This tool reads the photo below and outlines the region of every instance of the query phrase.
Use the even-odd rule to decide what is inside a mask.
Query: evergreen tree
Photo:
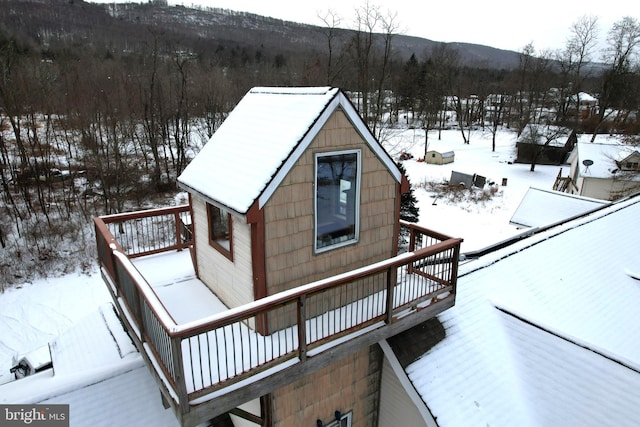
[[[400,218],[408,222],[414,223],[418,223],[419,213],[419,208],[416,204],[417,200],[414,194],[413,188],[409,182],[409,191],[401,195],[401,199]],[[406,171],[404,167],[400,161],[396,163],[402,174],[406,176]]]

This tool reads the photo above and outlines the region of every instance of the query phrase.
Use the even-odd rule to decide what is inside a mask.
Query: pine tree
[[[417,205],[417,200],[414,194],[413,188],[409,182],[409,191],[401,195],[400,219],[413,223],[418,223],[419,213],[419,208]],[[402,174],[406,176],[406,171],[404,167],[401,162],[397,162],[398,167],[402,173]]]

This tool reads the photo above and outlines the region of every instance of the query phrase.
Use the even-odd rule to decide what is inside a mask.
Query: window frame
[[[207,234],[209,242],[209,245],[215,249],[231,261],[233,262],[233,223],[231,214],[225,209],[207,202],[206,204],[207,208],[207,215],[208,227]],[[227,238],[229,247],[228,249],[219,243],[213,234],[214,210],[217,209],[220,213],[220,215],[227,215],[228,236]]]
[[[352,425],[352,416],[353,416],[352,412],[349,412],[345,414],[341,414],[339,422],[338,420],[333,421],[325,426],[326,427],[351,427]]]
[[[337,150],[325,152],[318,152],[314,154],[314,240],[313,245],[315,254],[320,254],[346,246],[355,244],[359,241],[360,225],[361,184],[362,168],[362,149],[346,149],[344,150]],[[318,172],[320,160],[327,157],[345,155],[355,154],[356,173],[355,174],[355,190],[353,212],[354,238],[323,246],[318,247],[319,228],[318,219],[319,221],[318,208]]]

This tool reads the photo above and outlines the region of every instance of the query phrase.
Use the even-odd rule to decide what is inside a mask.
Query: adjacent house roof
[[[609,144],[587,143],[579,142],[569,157],[570,163],[577,159],[580,175],[589,178],[599,178],[608,179],[613,178],[618,171],[618,167],[616,163],[627,158],[635,152],[638,152],[637,147],[619,144]],[[590,161],[588,166],[583,162]]]
[[[147,425],[174,427],[180,426],[172,411],[163,407],[160,392],[141,356],[137,351],[116,315],[112,304],[105,304],[96,311],[64,332],[49,344],[53,368],[0,386],[0,404],[68,404],[72,426],[104,426]]]
[[[517,144],[531,144],[546,145],[552,147],[566,147],[568,140],[572,133],[570,129],[562,127],[546,125],[534,124],[531,123],[526,125],[518,139]]]
[[[402,175],[397,167],[368,129],[347,97],[337,88],[321,87],[286,88],[282,87],[257,87],[248,92],[200,152],[191,162],[178,179],[179,185],[188,191],[195,192],[209,201],[245,215],[256,199],[262,207],[296,161],[309,145],[317,133],[336,109],[342,109],[366,142],[387,166],[399,183]]]
[[[635,196],[536,234],[515,244],[460,266],[456,305],[438,316],[439,328],[445,329],[431,347],[413,355],[405,370],[412,383],[441,427],[487,426],[612,425],[635,425],[640,415],[640,359],[640,229],[636,226],[640,213],[640,196]],[[396,347],[419,348],[412,330],[402,335]]]
[[[511,218],[510,223],[520,227],[542,227],[549,226],[561,221],[590,212],[610,204],[610,202],[596,199],[573,195],[558,191],[546,190],[530,187],[521,202]]]

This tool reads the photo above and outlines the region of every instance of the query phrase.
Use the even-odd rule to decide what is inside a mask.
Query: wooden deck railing
[[[178,249],[188,244],[176,222],[190,222],[182,217],[189,207],[175,208],[96,218],[95,224],[99,258],[105,280],[157,372],[183,412],[210,393],[266,371],[277,371],[316,355],[350,337],[369,332],[392,322],[398,317],[446,299],[455,298],[456,277],[461,239],[452,239],[409,223],[400,223],[409,239],[409,251],[393,258],[337,276],[321,280],[186,324],[176,324],[150,285],[131,262],[130,257],[165,250]],[[139,226],[128,226],[129,221],[158,225],[162,221],[169,221],[160,228],[175,230],[175,235],[166,235],[147,244],[145,238],[131,242],[130,235],[138,233]],[[114,230],[126,235],[126,245],[115,240]]]

